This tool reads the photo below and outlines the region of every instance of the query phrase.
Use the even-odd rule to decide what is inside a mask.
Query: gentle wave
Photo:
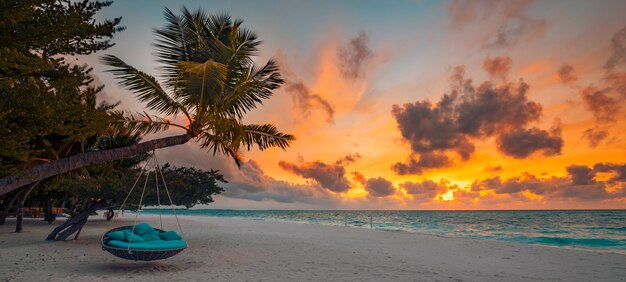
[[[529,242],[532,243],[551,245],[564,246],[573,246],[594,247],[599,247],[597,246],[606,247],[624,246],[624,240],[599,239],[587,238],[571,238],[549,237],[538,237],[536,238],[529,238]]]

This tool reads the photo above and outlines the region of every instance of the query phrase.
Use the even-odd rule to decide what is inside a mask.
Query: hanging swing
[[[153,150],[153,157],[146,162],[146,166],[142,170],[133,185],[121,206],[119,211],[122,211],[126,202],[145,172],[145,180],[136,214],[132,225],[115,228],[105,232],[101,239],[101,245],[103,250],[123,259],[145,261],[159,260],[171,257],[186,249],[188,245],[176,231],[164,231],[161,212],[161,206],[158,181],[160,177],[171,205],[173,208],[174,205],[159,164],[156,155]],[[160,229],[154,228],[147,223],[137,224],[137,219],[140,213],[146,188],[150,175],[150,171],[145,170],[151,160],[155,168],[154,172],[158,207],[159,211]],[[172,209],[181,234],[183,234],[182,228],[176,214],[176,210]]]

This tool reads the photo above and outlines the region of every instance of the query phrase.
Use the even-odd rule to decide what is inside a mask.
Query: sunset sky
[[[239,170],[232,160],[205,152],[193,143],[157,151],[160,161],[206,169],[219,169],[230,183],[210,208],[262,209],[512,209],[626,208],[626,1],[428,1],[118,1],[98,15],[101,19],[121,16],[126,30],[114,36],[115,46],[106,51],[155,76],[160,73],[152,55],[153,29],[165,25],[162,13],[165,6],[178,13],[183,4],[193,10],[200,7],[210,13],[226,12],[240,19],[263,40],[257,63],[273,58],[279,61],[286,82],[267,103],[245,117],[249,123],[270,123],[298,138],[286,152],[278,149],[244,152],[246,162]],[[93,66],[99,82],[107,85],[101,99],[110,102],[121,101],[120,110],[143,111],[143,107],[130,92],[120,88],[94,55],[77,59]],[[174,129],[159,136],[179,134]]]

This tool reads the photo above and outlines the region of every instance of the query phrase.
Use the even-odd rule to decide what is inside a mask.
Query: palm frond
[[[262,65],[256,65],[253,59],[258,53],[261,42],[255,33],[243,27],[243,21],[237,19],[233,20],[228,14],[209,14],[200,9],[191,11],[183,7],[181,14],[174,14],[170,9],[165,9],[164,13],[166,24],[163,28],[155,30],[157,38],[155,45],[157,59],[161,66],[164,82],[164,88],[160,86],[154,78],[131,67],[115,57],[109,56],[102,60],[114,69],[110,71],[120,80],[121,85],[137,93],[140,100],[146,102],[150,108],[166,114],[184,112],[191,123],[187,127],[172,123],[168,120],[143,113],[133,114],[116,112],[116,125],[119,129],[141,134],[159,132],[173,126],[181,128],[196,137],[202,147],[216,154],[223,154],[233,158],[237,164],[241,164],[240,148],[250,150],[256,147],[263,150],[273,147],[286,149],[295,138],[291,135],[283,133],[271,124],[247,125],[242,123],[243,116],[272,96],[272,92],[284,83],[279,71],[278,65],[273,59]]]
[[[216,135],[211,134],[204,132],[199,137],[200,144],[202,148],[205,148],[212,152],[214,156],[218,153],[226,155],[232,158],[238,166],[241,166],[242,158],[238,151],[238,146],[234,145],[231,141]]]
[[[290,143],[288,142],[295,140],[294,136],[292,135],[282,133],[274,126],[270,124],[259,125],[255,125],[244,125],[245,136],[244,140],[244,144],[247,145],[249,151],[253,146],[253,145],[257,145],[260,150],[264,150],[271,147],[278,147],[284,150],[289,147]]]
[[[187,130],[185,126],[173,123],[168,119],[156,116],[152,116],[145,112],[136,114],[119,111],[115,111],[110,114],[114,118],[114,122],[111,125],[111,131],[115,133],[131,135],[143,135],[151,133],[155,133],[167,130],[172,126]]]
[[[223,100],[223,110],[229,114],[238,118],[242,118],[244,114],[262,104],[263,100],[271,97],[273,90],[281,86],[284,82],[278,70],[278,65],[274,60],[270,60],[267,64],[260,68],[254,66],[249,70],[244,71],[234,87],[230,91],[226,91]]]
[[[138,98],[141,102],[146,102],[147,107],[151,109],[167,115],[174,115],[182,111],[189,118],[189,115],[184,107],[165,92],[155,78],[127,64],[123,61],[115,56],[111,55],[104,55],[101,59],[104,64],[113,68],[106,71],[111,72],[118,80],[118,84],[126,88],[136,94]]]
[[[179,64],[184,73],[182,74],[186,82],[186,92],[179,94],[181,98],[185,101],[185,104],[194,106],[197,110],[196,117],[201,117],[209,105],[214,105],[223,89],[226,77],[227,66],[212,60],[208,60],[202,63],[192,62],[194,61],[180,62]]]
[[[165,8],[164,12],[164,16],[167,22],[163,28],[155,30],[157,38],[155,45],[157,61],[162,64],[161,69],[164,75],[165,83],[168,88],[174,89],[176,85],[179,76],[180,70],[178,63],[182,61],[191,61],[191,51],[193,48],[193,44],[187,30],[187,25],[183,17],[175,15],[171,10]]]

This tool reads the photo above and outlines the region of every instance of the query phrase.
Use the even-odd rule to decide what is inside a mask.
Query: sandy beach
[[[497,241],[449,238],[402,232],[387,232],[343,227],[260,221],[227,218],[181,217],[181,225],[190,247],[177,256],[159,262],[138,262],[122,260],[100,249],[100,237],[107,229],[132,223],[134,217],[117,218],[109,222],[95,215],[82,231],[79,241],[49,242],[44,240],[46,234],[64,218],[51,225],[39,219],[25,219],[25,233],[19,234],[13,233],[14,219],[8,219],[6,224],[0,227],[0,280],[17,281],[117,281],[122,280],[145,281],[390,281],[620,281],[626,276],[626,255],[614,253],[517,244]],[[177,229],[173,216],[163,218],[165,229]],[[150,215],[139,218],[159,227],[158,216]]]

